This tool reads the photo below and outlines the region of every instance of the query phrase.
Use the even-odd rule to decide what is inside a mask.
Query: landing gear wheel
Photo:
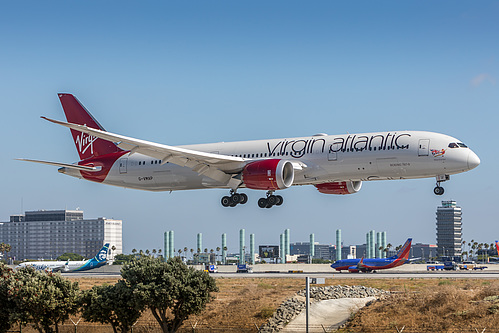
[[[240,200],[239,203],[242,204],[248,203],[247,202],[248,200],[248,196],[244,193],[242,193],[238,196],[240,196]]]
[[[241,196],[239,194],[235,193],[231,196],[232,203],[235,203],[237,206],[238,202],[239,204],[241,200]]]
[[[277,195],[275,196],[277,200],[276,201],[275,205],[278,206],[282,205],[283,201],[283,197],[279,195]]]
[[[444,188],[439,186],[436,186],[434,189],[434,194],[437,195],[443,195],[444,193]]]
[[[230,206],[232,202],[231,197],[225,196],[221,199],[221,202],[222,206],[227,207],[229,207]]]
[[[258,201],[258,206],[261,208],[266,208],[268,204],[267,199],[265,198],[260,198]]]
[[[230,207],[234,207],[237,206],[238,202],[232,202],[230,205]]]
[[[276,196],[272,195],[270,195],[267,199],[267,201],[270,206],[270,207],[267,208],[269,208],[274,205],[277,203],[277,199]]]

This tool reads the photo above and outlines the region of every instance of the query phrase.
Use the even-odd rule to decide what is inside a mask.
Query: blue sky
[[[496,1],[341,2],[259,1],[176,2],[156,1],[85,1],[19,1],[2,3],[0,13],[0,108],[2,116],[0,135],[2,146],[0,189],[0,222],[24,210],[81,208],[89,219],[102,216],[124,220],[124,250],[161,248],[163,231],[175,230],[175,247],[196,248],[196,233],[203,232],[205,248],[219,247],[222,232],[227,233],[229,250],[237,252],[238,230],[245,227],[247,235],[255,232],[257,244],[279,244],[279,234],[290,227],[292,242],[307,241],[311,232],[320,243],[333,243],[335,230],[341,228],[345,244],[361,244],[369,230],[387,231],[390,244],[401,244],[410,236],[417,242],[435,243],[435,211],[441,200],[455,199],[463,209],[463,239],[490,243],[499,237],[495,209],[498,192],[496,145],[499,119],[499,45],[497,41],[499,5]],[[150,193],[95,184],[58,174],[56,168],[14,161],[17,156],[73,163],[78,158],[68,130],[39,119],[40,115],[65,120],[56,93],[74,93],[107,130],[165,144],[183,144],[303,136],[321,132],[332,134],[394,130],[427,130],[453,135],[469,145],[483,161],[476,170],[451,177],[443,197],[433,196],[434,179],[364,183],[361,192],[350,196],[329,196],[318,193],[314,187],[299,187],[282,191],[286,204],[269,210],[260,210],[255,203],[262,193],[248,189],[249,204],[226,210],[219,203],[226,190],[212,190],[166,193]]]

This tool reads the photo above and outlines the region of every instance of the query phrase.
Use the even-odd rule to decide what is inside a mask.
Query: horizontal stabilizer
[[[88,171],[90,172],[95,171],[99,171],[101,170],[101,166],[96,167],[80,165],[72,164],[68,163],[64,163],[47,161],[35,160],[22,158],[18,158],[15,160],[25,161],[43,164],[55,166],[62,167],[84,171]]]

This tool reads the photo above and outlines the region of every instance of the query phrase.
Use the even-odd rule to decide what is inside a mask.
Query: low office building
[[[8,243],[13,247],[8,256],[21,260],[54,259],[66,252],[79,254],[87,258],[94,257],[105,243],[110,243],[110,248],[115,247],[110,255],[122,254],[122,221],[104,218],[88,219],[83,219],[83,211],[77,210],[42,210],[40,211],[28,211],[23,215],[12,215],[9,222],[0,222],[0,242]]]

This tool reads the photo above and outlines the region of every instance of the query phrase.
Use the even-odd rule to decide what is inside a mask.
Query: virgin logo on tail
[[[93,143],[99,138],[84,133],[80,133],[80,134],[76,136],[75,141],[78,151],[81,154],[85,154],[85,153],[90,147],[90,152],[93,156]]]

